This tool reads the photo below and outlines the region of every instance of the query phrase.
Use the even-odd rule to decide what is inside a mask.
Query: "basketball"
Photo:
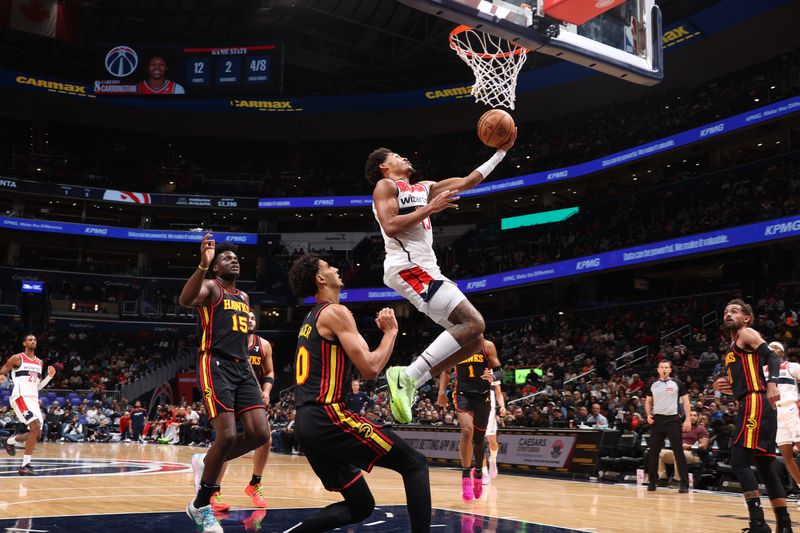
[[[505,111],[498,109],[492,109],[483,114],[478,121],[477,126],[477,133],[480,140],[486,145],[493,148],[503,145],[507,141],[514,130],[515,124],[513,119],[510,114]]]

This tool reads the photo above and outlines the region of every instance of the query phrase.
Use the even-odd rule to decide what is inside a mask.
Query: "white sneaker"
[[[488,468],[485,466],[483,467],[482,468],[482,484],[485,485],[490,485],[491,483],[491,477],[490,477]]]
[[[198,509],[194,507],[193,500],[188,503],[186,509],[186,513],[194,522],[199,533],[224,533],[223,529],[215,517],[212,508],[210,504],[204,507]]]
[[[194,482],[195,492],[199,491],[201,481],[204,469],[204,463],[205,453],[198,453],[192,455],[191,462],[192,469],[194,474]]]
[[[498,473],[497,463],[497,459],[495,458],[490,457],[488,461],[489,465],[489,470],[490,476],[492,479],[496,477],[497,477]]]

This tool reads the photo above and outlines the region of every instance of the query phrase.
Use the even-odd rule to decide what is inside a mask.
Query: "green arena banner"
[[[524,227],[563,221],[579,212],[579,207],[568,208],[543,212],[510,217],[501,219],[501,230],[507,230]]]

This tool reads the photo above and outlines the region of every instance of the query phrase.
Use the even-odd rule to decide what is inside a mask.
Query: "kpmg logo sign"
[[[86,227],[84,231],[86,234],[97,235],[107,235],[109,230],[107,229],[109,228],[91,227]]]
[[[315,206],[334,206],[335,200],[333,199],[325,199],[323,200],[315,200],[313,204]]]
[[[795,220],[778,224],[774,224],[766,226],[764,233],[765,236],[777,235],[787,233],[791,233],[795,232],[800,231],[800,219]]]
[[[473,290],[475,289],[486,288],[487,284],[487,280],[485,279],[481,279],[483,280],[473,281],[468,283],[466,287],[467,290]]]
[[[702,138],[713,135],[719,134],[724,132],[725,128],[725,123],[721,123],[702,129],[700,133],[700,137]]]
[[[567,169],[563,169],[565,170],[556,171],[548,173],[547,178],[546,178],[548,181],[557,179],[561,179],[569,177],[569,172]]]
[[[577,262],[576,267],[576,271],[589,270],[587,269],[599,268],[601,265],[601,261],[600,257],[595,257],[593,258],[586,259]]]

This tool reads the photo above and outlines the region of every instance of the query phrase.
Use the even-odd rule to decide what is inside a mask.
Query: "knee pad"
[[[731,466],[742,488],[743,492],[758,490],[758,480],[751,468],[754,462],[753,450],[734,446],[731,450]]]
[[[758,473],[765,485],[768,495],[770,499],[785,498],[785,490],[777,471],[775,457],[770,455],[755,455],[755,462]]]

